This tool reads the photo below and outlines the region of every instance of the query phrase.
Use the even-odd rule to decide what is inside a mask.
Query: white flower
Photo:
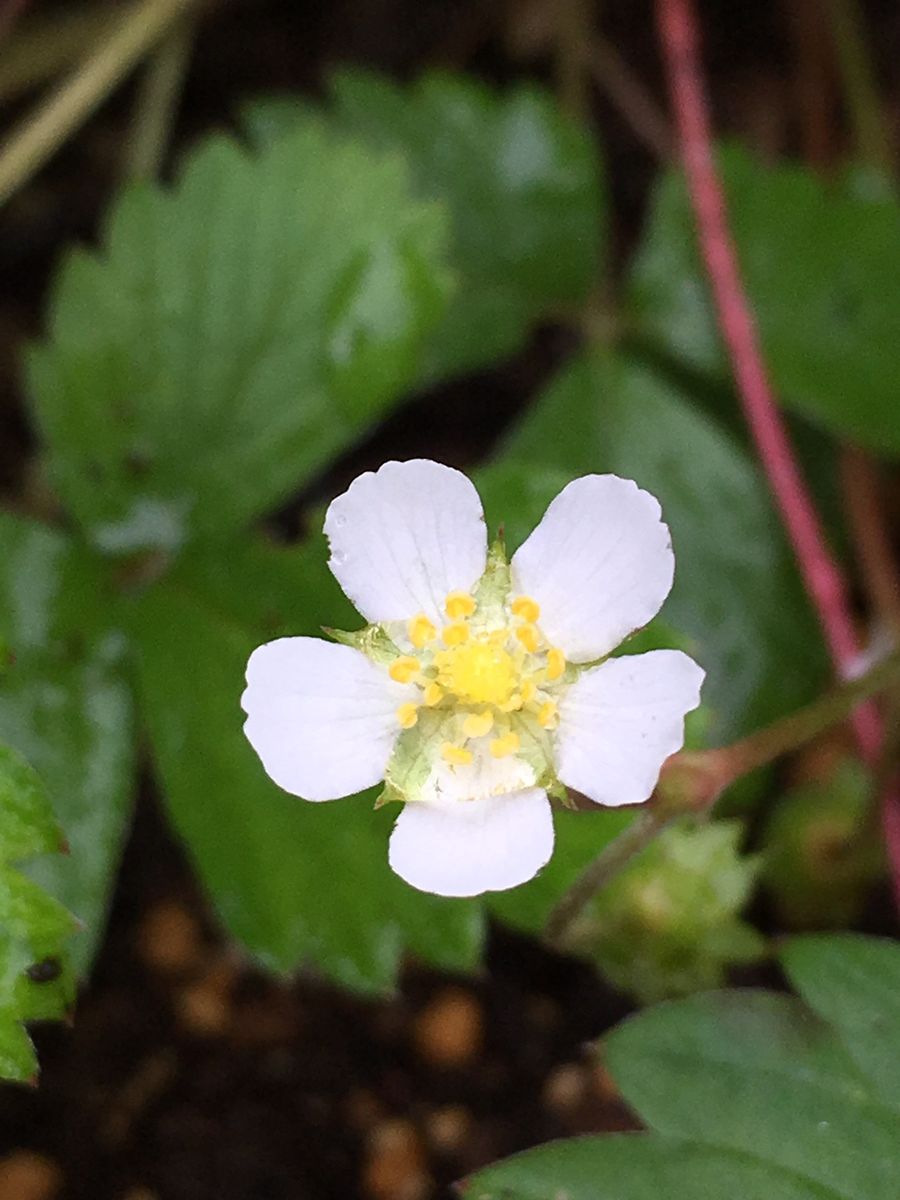
[[[567,785],[602,805],[637,804],[650,797],[664,760],[682,746],[684,715],[698,704],[703,672],[687,655],[671,649],[609,659],[609,653],[656,614],[671,588],[674,565],[669,535],[656,500],[632,482],[610,475],[581,477],[564,488],[509,564],[499,544],[488,550],[483,512],[475,487],[462,473],[431,461],[391,462],[358,478],[329,506],[324,527],[331,544],[330,568],[369,626],[356,634],[336,635],[341,645],[305,637],[284,638],[259,647],[249,659],[245,694],[246,734],[271,778],[287,791],[313,801],[332,800],[386,781],[384,799],[405,802],[390,839],[389,865],[418,889],[454,897],[510,888],[532,878],[551,857],[554,836],[548,793],[562,796]]]

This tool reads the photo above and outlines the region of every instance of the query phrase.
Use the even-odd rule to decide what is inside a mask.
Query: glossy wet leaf
[[[23,759],[8,747],[0,744],[0,1078],[23,1082],[37,1076],[37,1059],[23,1022],[61,1017],[73,998],[74,984],[66,956],[66,944],[75,930],[74,919],[62,906],[17,869],[22,862],[40,855],[58,853],[63,845],[62,835],[39,778]]]
[[[582,303],[596,278],[603,242],[604,198],[595,145],[546,92],[522,85],[499,94],[476,82],[435,73],[406,88],[368,73],[342,71],[333,80],[330,111],[338,125],[377,147],[401,152],[409,163],[419,195],[445,203],[452,219],[451,257],[460,285],[445,318],[430,338],[424,376],[430,380],[486,365],[519,349],[533,321],[562,307]],[[309,119],[309,108],[296,100],[261,99],[248,107],[245,121],[258,141],[274,140]]]
[[[395,807],[373,812],[374,792],[332,803],[311,804],[282,792],[269,779],[243,735],[240,702],[248,653],[260,642],[285,633],[318,635],[320,624],[354,623],[325,566],[325,556],[318,540],[306,548],[238,547],[214,564],[210,559],[186,560],[171,579],[143,597],[132,618],[140,659],[140,688],[157,767],[171,820],[184,840],[219,916],[228,930],[268,967],[288,973],[310,963],[336,982],[361,991],[380,992],[393,987],[404,950],[446,967],[459,969],[474,966],[481,948],[482,920],[478,902],[444,900],[413,891],[387,869],[387,843]]]
[[[900,428],[896,392],[896,353],[900,316],[896,280],[900,271],[900,206],[887,197],[868,198],[839,183],[825,184],[799,166],[765,167],[745,151],[732,146],[720,158],[728,197],[730,222],[772,380],[782,402],[841,437],[848,437],[884,454],[900,454]],[[631,274],[629,296],[640,329],[691,366],[725,375],[727,370],[696,245],[693,219],[682,176],[670,172],[659,185],[651,218]]]
[[[589,472],[612,472],[634,480],[658,497],[672,533],[676,562],[675,586],[661,613],[665,622],[687,638],[684,646],[708,672],[703,694],[710,740],[724,741],[798,705],[811,696],[824,677],[824,661],[819,638],[759,473],[737,441],[665,378],[627,358],[599,354],[578,359],[551,384],[503,444],[496,463],[480,477],[490,519],[497,521],[503,511],[516,513],[510,530],[514,544],[537,522],[562,481]]]
[[[540,1200],[565,1194],[568,1200],[656,1200],[660,1195],[695,1196],[708,1200],[732,1200],[736,1196],[773,1200],[892,1200],[900,1167],[900,1104],[890,1075],[900,1060],[900,1024],[894,1019],[900,948],[895,942],[846,937],[797,940],[788,946],[785,957],[792,977],[818,1012],[834,1020],[831,1026],[798,1001],[781,994],[752,991],[711,993],[657,1006],[625,1021],[604,1040],[603,1058],[622,1094],[650,1130],[646,1134],[564,1140],[502,1162],[467,1181],[466,1194],[476,1200]]]
[[[111,601],[92,562],[66,537],[39,524],[0,514],[0,623],[16,653],[13,666],[0,679],[0,739],[22,754],[39,773],[71,850],[67,856],[40,859],[28,872],[77,916],[84,928],[71,945],[77,969],[85,971],[103,928],[107,904],[118,865],[133,789],[132,699],[123,677],[122,660],[125,647],[122,635],[103,623],[109,618]]]
[[[419,370],[422,341],[443,310],[448,281],[443,262],[444,220],[437,208],[412,200],[403,163],[307,126],[255,156],[222,137],[210,140],[190,155],[173,189],[131,185],[113,206],[100,252],[75,251],[67,257],[51,298],[48,336],[30,355],[28,380],[35,411],[46,441],[52,481],[94,545],[108,554],[177,550],[190,539],[221,539],[276,503],[363,435],[396,403]]]

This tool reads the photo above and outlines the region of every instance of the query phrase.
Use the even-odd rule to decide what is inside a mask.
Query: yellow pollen
[[[486,710],[478,714],[472,713],[465,718],[462,728],[464,735],[468,738],[479,738],[490,732],[494,723],[494,717],[490,710]]]
[[[507,713],[520,710],[523,706],[523,695],[519,692],[515,692],[510,696],[508,700],[498,706],[501,712]]]
[[[389,675],[395,681],[402,684],[410,682],[420,669],[419,661],[415,658],[410,656],[400,656],[392,662],[389,668]]]
[[[521,618],[528,623],[534,623],[538,620],[540,613],[540,607],[535,600],[527,596],[520,596],[512,601],[511,610],[513,615]]]
[[[441,703],[444,694],[441,688],[436,682],[432,681],[425,688],[423,694],[423,703],[428,707],[433,707]]]
[[[468,644],[440,654],[434,659],[439,671],[439,684],[465,702],[502,706],[510,699],[518,682],[518,671],[513,657],[504,649],[493,644],[488,640],[477,639]]]
[[[566,665],[565,657],[562,651],[554,647],[548,650],[546,666],[546,678],[551,681],[557,679],[564,673]]]
[[[472,615],[476,608],[476,602],[470,594],[460,591],[455,591],[448,594],[445,603],[445,611],[452,622]]]
[[[417,706],[413,703],[406,703],[397,708],[397,716],[400,724],[403,729],[407,729],[412,728],[418,721]]]
[[[516,628],[515,634],[517,638],[530,653],[536,653],[540,642],[540,636],[534,625],[529,624],[525,624]]]
[[[459,646],[468,641],[469,637],[469,630],[468,626],[461,622],[456,622],[445,627],[442,632],[442,639],[447,646]]]
[[[558,713],[556,704],[552,701],[548,701],[543,704],[538,713],[538,721],[541,726],[546,729],[551,729],[555,728],[558,722]]]
[[[537,687],[533,679],[523,679],[520,689],[523,704],[528,704],[533,700],[537,691]]]
[[[496,758],[503,758],[511,755],[517,752],[519,748],[520,742],[519,736],[514,732],[510,732],[504,736],[491,740],[489,747],[491,755]]]
[[[456,765],[467,765],[471,763],[473,759],[473,755],[469,750],[455,745],[449,742],[444,742],[441,747],[441,756],[448,763]]]
[[[413,645],[420,649],[436,637],[436,629],[432,622],[422,613],[410,620],[408,627],[408,635]]]

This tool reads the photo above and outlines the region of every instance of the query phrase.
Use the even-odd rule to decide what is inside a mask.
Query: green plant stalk
[[[724,790],[740,778],[805,745],[829,729],[844,722],[859,704],[887,689],[900,685],[900,650],[857,679],[844,684],[804,708],[725,748],[677,754],[666,763],[652,804],[584,869],[555,905],[543,930],[545,942],[564,948],[571,927],[589,901],[674,820],[683,815],[708,813]]]
[[[152,179],[158,175],[164,157],[170,131],[190,58],[193,36],[193,23],[187,17],[177,23],[163,39],[146,67],[137,98],[131,138],[129,143],[126,162],[126,176],[132,179]]]
[[[0,152],[0,203],[4,202],[30,178],[68,137],[96,108],[128,72],[158,40],[178,17],[187,12],[191,0],[144,0],[134,6],[115,31],[12,135]]]
[[[868,165],[883,172],[886,178],[890,179],[894,167],[892,150],[882,113],[878,90],[865,40],[862,17],[855,0],[828,0],[827,9],[831,27],[832,37],[845,95],[849,106],[856,144],[863,161]]]

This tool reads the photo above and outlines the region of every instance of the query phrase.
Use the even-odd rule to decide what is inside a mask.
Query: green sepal
[[[478,614],[481,618],[502,624],[506,623],[506,604],[511,588],[510,567],[503,538],[501,534],[491,545],[488,552],[485,570],[474,591]]]
[[[368,625],[361,630],[351,632],[338,630],[323,626],[322,630],[325,635],[334,641],[360,651],[376,664],[388,664],[401,655],[401,651],[387,633],[382,625]]]

